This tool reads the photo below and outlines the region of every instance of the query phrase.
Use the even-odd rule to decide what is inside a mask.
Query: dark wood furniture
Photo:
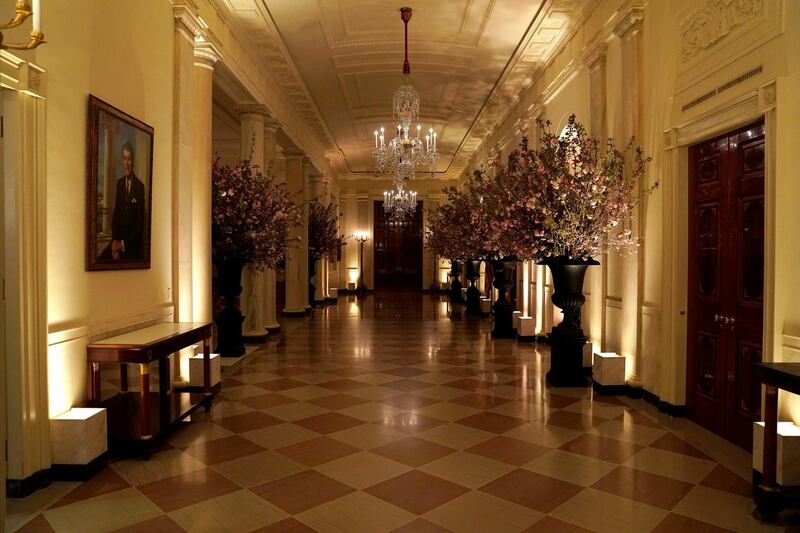
[[[765,428],[764,428],[762,473],[759,481],[755,476],[754,499],[759,513],[763,521],[771,521],[775,519],[777,514],[784,506],[784,489],[778,486],[776,481],[777,451],[778,390],[782,389],[795,394],[800,394],[800,363],[757,363],[757,367],[760,371],[760,378],[765,387],[765,395],[763,408]],[[798,494],[796,489],[791,491],[793,498]]]
[[[87,348],[89,400],[90,405],[107,407],[108,411],[108,430],[111,451],[151,451],[152,443],[175,423],[187,417],[202,404],[208,412],[214,395],[210,382],[210,340],[212,333],[212,323],[163,323],[127,333],[89,344]],[[172,388],[168,356],[201,341],[203,345],[204,361],[204,382],[202,392],[179,391]],[[100,386],[100,363],[120,363],[120,391],[110,398],[102,401]],[[127,364],[138,365],[141,379],[140,393],[128,392]],[[150,391],[150,364],[159,361],[159,390],[156,394]]]
[[[423,252],[423,201],[418,201],[415,213],[404,220],[395,220],[384,211],[383,201],[375,201],[373,206],[374,224],[374,250],[375,288],[407,288],[422,289]]]
[[[752,448],[752,424],[761,418],[761,387],[753,365],[762,361],[764,278],[764,244],[766,236],[764,220],[765,126],[761,121],[689,147],[689,200],[686,400],[688,416],[695,422],[748,450]]]

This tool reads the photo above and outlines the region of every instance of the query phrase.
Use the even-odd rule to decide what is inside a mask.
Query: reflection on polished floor
[[[117,460],[87,484],[58,483],[24,500],[9,501],[9,524],[24,531],[324,531],[493,532],[516,531],[735,531],[784,530],[786,525],[762,526],[751,515],[749,456],[685,420],[663,417],[643,401],[593,396],[590,389],[550,389],[543,384],[548,355],[546,346],[489,338],[490,322],[473,318],[453,319],[441,297],[409,292],[340,298],[337,305],[315,310],[310,318],[286,320],[283,336],[251,354],[243,366],[225,379],[222,392],[210,413],[203,413],[173,433],[151,460]]]

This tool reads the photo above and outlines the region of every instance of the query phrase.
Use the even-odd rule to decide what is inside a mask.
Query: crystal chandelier
[[[437,134],[430,128],[424,138],[421,137],[421,125],[416,125],[416,135],[413,134],[412,121],[417,119],[419,114],[419,97],[417,92],[409,82],[410,66],[408,59],[408,23],[412,14],[412,9],[404,6],[401,10],[401,18],[405,26],[405,57],[403,66],[404,82],[393,95],[393,118],[400,119],[393,138],[387,142],[384,128],[374,131],[375,143],[373,154],[378,172],[393,173],[397,181],[405,183],[413,177],[417,168],[433,167],[438,159],[437,142]]]
[[[394,219],[400,221],[405,220],[415,213],[417,201],[417,195],[416,191],[408,191],[403,187],[398,184],[396,190],[384,191],[384,210]]]

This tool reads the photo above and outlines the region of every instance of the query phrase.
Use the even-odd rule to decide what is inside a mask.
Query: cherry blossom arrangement
[[[300,224],[301,214],[284,183],[277,182],[269,172],[265,173],[247,160],[235,166],[221,165],[218,158],[212,164],[212,252],[216,261],[234,261],[251,265],[258,270],[268,267],[273,268],[284,259],[290,229]]]
[[[447,190],[449,203],[443,205],[430,217],[429,242],[441,249],[456,249],[462,258],[536,260],[542,262],[584,262],[611,250],[623,251],[635,249],[640,242],[625,225],[642,199],[657,187],[657,183],[644,190],[638,188],[649,159],[632,141],[622,150],[617,149],[612,138],[604,144],[588,136],[584,128],[572,115],[560,136],[552,133],[549,122],[536,122],[542,131],[538,149],[531,149],[526,138],[510,156],[506,167],[497,166],[496,177],[488,177],[483,170],[476,171],[459,190]]]
[[[339,226],[338,222],[340,215],[337,211],[337,205],[332,203],[325,206],[317,199],[313,199],[309,202],[308,237],[308,244],[309,258],[314,261],[321,259],[326,256],[334,258],[346,239],[339,234]]]

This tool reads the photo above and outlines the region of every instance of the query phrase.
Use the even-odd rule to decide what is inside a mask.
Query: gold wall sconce
[[[33,0],[33,6],[26,0],[16,0],[15,15],[8,23],[0,25],[0,49],[28,50],[33,49],[44,43],[44,35],[41,31],[41,0]],[[23,44],[5,43],[4,38],[3,31],[20,26],[29,16],[33,16],[33,27],[28,42]]]

